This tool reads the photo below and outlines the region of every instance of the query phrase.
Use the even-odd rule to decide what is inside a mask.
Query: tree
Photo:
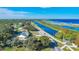
[[[39,38],[41,42],[44,47],[48,47],[51,41],[50,42],[49,37],[45,36],[43,36],[39,37]]]
[[[63,39],[64,38],[66,40],[71,41],[75,39],[76,35],[77,34],[73,31],[70,30],[67,30],[59,32],[54,36],[59,39]]]
[[[66,34],[64,37],[65,39],[70,41],[74,40],[76,36],[75,35],[74,33],[68,33],[70,34]]]
[[[6,46],[8,41],[10,41],[13,36],[13,35],[10,25],[5,25],[4,27],[0,32],[0,41],[2,41],[4,45],[5,46]]]
[[[37,50],[38,51],[43,49],[49,47],[50,43],[51,42],[47,36],[43,36],[39,37],[39,41],[37,38],[33,37],[28,40],[27,41],[26,46],[27,44],[27,47],[33,50]]]

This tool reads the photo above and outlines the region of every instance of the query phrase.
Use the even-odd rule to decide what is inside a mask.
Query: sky
[[[0,19],[79,19],[79,7],[0,7]]]

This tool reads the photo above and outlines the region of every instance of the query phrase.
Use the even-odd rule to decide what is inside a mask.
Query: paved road
[[[48,36],[52,39],[49,40],[53,41],[54,40],[59,43],[64,45],[63,48],[65,46],[71,50],[71,51],[75,51],[68,45],[64,43],[66,42],[63,42],[50,35],[50,34],[46,32],[39,27],[37,25],[33,24],[36,28],[39,28],[37,29],[41,31],[39,32],[43,34],[41,35],[45,34],[43,35]],[[55,47],[54,50],[57,51],[63,50],[60,48]]]

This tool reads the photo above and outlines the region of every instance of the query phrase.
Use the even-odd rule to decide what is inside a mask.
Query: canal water
[[[56,36],[55,35],[58,31],[55,30],[47,27],[43,25],[38,22],[34,22],[34,23],[46,32],[52,35],[52,36]]]

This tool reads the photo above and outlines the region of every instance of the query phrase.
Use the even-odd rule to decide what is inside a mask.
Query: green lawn
[[[15,47],[11,48],[7,47],[2,50],[4,51],[32,51],[28,48],[22,47],[19,48]]]
[[[53,51],[53,48],[46,48],[41,51]]]

